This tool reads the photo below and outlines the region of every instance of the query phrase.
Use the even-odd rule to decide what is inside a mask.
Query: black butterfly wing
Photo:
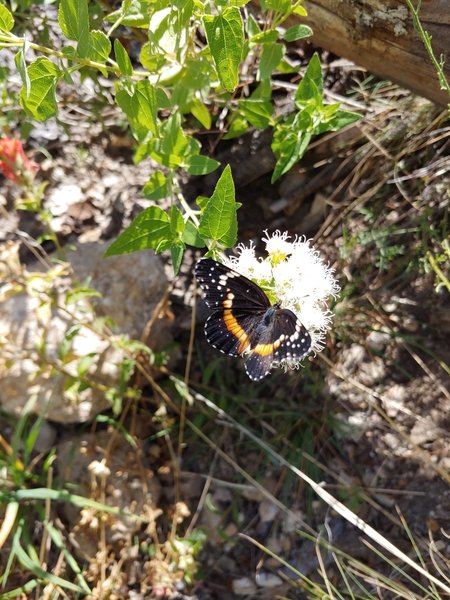
[[[262,320],[255,333],[250,355],[245,364],[246,372],[251,379],[257,381],[268,375],[274,363],[278,363],[285,359],[292,360],[301,360],[310,350],[312,341],[311,336],[292,311],[285,309],[276,309],[272,319],[267,325]]]
[[[254,336],[254,332],[258,324],[264,315],[264,311],[259,313],[244,311],[235,312],[228,309],[214,311],[208,318],[204,327],[206,339],[213,347],[230,356],[239,356],[250,350]]]
[[[195,267],[195,274],[198,282],[204,294],[204,299],[209,308],[214,309],[221,309],[225,308],[224,301],[230,300],[229,294],[233,294],[232,303],[233,311],[237,313],[242,310],[245,312],[258,311],[264,311],[270,307],[270,301],[262,289],[249,279],[220,263],[211,259],[203,259],[198,261]]]

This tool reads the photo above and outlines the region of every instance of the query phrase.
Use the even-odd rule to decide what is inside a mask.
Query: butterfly
[[[282,309],[280,301],[272,304],[263,290],[254,282],[217,261],[208,258],[199,260],[195,267],[196,278],[203,292],[206,304],[213,311],[205,323],[205,333],[207,341],[215,348],[230,356],[243,356],[245,360],[245,370],[252,381],[259,381],[269,374],[273,365],[287,359],[298,361],[308,354],[311,348],[311,336],[293,312],[288,309]]]

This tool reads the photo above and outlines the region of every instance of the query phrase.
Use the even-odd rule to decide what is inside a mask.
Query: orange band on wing
[[[247,349],[250,344],[249,337],[239,324],[235,317],[230,309],[224,309],[223,319],[226,327],[239,341],[239,346],[237,350],[239,353],[243,353]]]
[[[269,344],[259,344],[254,347],[251,351],[262,356],[266,356],[273,353],[273,352],[279,348],[280,344],[280,338],[273,343]]]

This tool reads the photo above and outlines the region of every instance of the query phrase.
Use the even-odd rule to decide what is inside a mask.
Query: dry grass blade
[[[347,507],[328,492],[302,471],[290,463],[250,431],[232,418],[202,395],[195,392],[191,392],[195,399],[206,405],[227,422],[265,451],[277,463],[284,466],[310,486],[319,497],[329,506],[335,511],[355,526],[367,536],[391,554],[402,561],[431,582],[447,593],[450,593],[450,587],[438,579],[414,561],[408,556]],[[198,430],[196,431],[204,438],[203,434]]]

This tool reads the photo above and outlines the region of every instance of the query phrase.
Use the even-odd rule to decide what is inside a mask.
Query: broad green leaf
[[[271,179],[272,184],[276,181],[283,175],[297,162],[302,158],[307,148],[311,138],[311,134],[306,131],[292,131],[285,128],[281,128],[274,131],[274,138],[271,147],[275,155],[278,159]]]
[[[114,39],[114,49],[115,59],[121,73],[126,76],[131,76],[133,73],[133,69],[131,61],[127,52],[122,44],[119,39]]]
[[[258,23],[250,11],[246,24],[249,39],[253,37],[261,32],[261,30]]]
[[[195,97],[191,106],[191,113],[201,124],[205,129],[210,129],[211,125],[211,115],[205,104]]]
[[[23,108],[34,118],[39,121],[44,121],[50,117],[55,115],[57,111],[57,106],[55,92],[56,84],[59,73],[58,67],[45,57],[40,57],[28,66],[28,74],[30,85],[28,94],[25,87],[21,89],[20,96],[20,101]]]
[[[106,16],[106,21],[114,23],[120,19],[121,26],[132,27],[148,29],[150,18],[150,10],[151,2],[148,0],[132,0],[130,1],[125,1],[119,10],[113,12]]]
[[[269,79],[276,68],[284,56],[285,48],[283,44],[272,44],[264,45],[258,70],[258,79],[261,80]]]
[[[144,184],[143,189],[143,193],[145,198],[153,200],[158,200],[166,197],[168,193],[168,182],[166,177],[162,171],[157,171],[151,175],[148,181]]]
[[[308,15],[307,11],[302,5],[303,0],[298,1],[293,7],[293,13],[303,17],[305,17]]]
[[[164,89],[160,87],[156,87],[155,89],[157,106],[159,110],[169,109],[171,108],[171,104],[170,99],[167,93]]]
[[[172,206],[169,212],[170,224],[172,240],[176,240],[178,237],[180,240],[185,228],[185,223],[181,212],[176,206]]]
[[[251,100],[271,100],[272,94],[271,82],[269,80],[265,80],[260,83],[252,93],[250,97]]]
[[[156,52],[153,45],[150,44],[150,42],[145,42],[142,46],[139,53],[139,62],[147,69],[152,73],[156,72],[161,70],[166,63],[167,65],[167,60],[164,54],[160,52]]]
[[[310,37],[313,35],[313,31],[308,25],[299,24],[288,28],[283,36],[286,41],[289,42]]]
[[[289,60],[286,55],[285,55],[278,65],[277,68],[277,72],[281,74],[298,74],[298,65],[297,65]]]
[[[64,35],[69,39],[77,41],[77,51],[80,57],[84,57],[88,56],[90,44],[89,29],[89,23],[88,4],[87,0],[61,0],[59,5],[58,16],[59,24]]]
[[[8,32],[12,30],[14,25],[14,19],[12,15],[8,9],[2,4],[0,4],[0,30],[4,32]]]
[[[338,130],[359,120],[363,117],[360,114],[348,111],[341,110],[337,110],[333,116],[329,121],[322,123],[315,129],[315,133],[318,134],[330,131]]]
[[[199,234],[197,226],[190,220],[188,220],[184,231],[182,237],[183,242],[191,246],[198,248],[202,248],[206,246],[206,245],[203,239]]]
[[[181,52],[184,55],[188,37],[188,31],[187,27],[182,27],[179,18],[179,11],[169,6],[166,6],[160,10],[157,10],[150,18],[148,37],[151,46],[159,52],[169,55],[173,58]]]
[[[239,101],[239,110],[252,126],[259,129],[265,129],[272,123],[272,105],[270,101],[250,98],[250,99]]]
[[[194,104],[198,105],[202,104],[199,98],[208,98],[210,88],[217,78],[211,59],[203,55],[187,59],[179,75],[175,80],[171,98],[172,106],[178,106],[183,114],[191,111]]]
[[[224,140],[233,139],[239,137],[248,131],[249,127],[248,121],[241,116],[237,115],[234,115],[232,120],[229,126],[228,131],[223,137]]]
[[[105,256],[130,253],[138,250],[153,249],[159,252],[169,248],[171,244],[171,226],[169,216],[160,208],[156,206],[151,206],[143,211],[132,221],[128,227],[108,248],[105,253]]]
[[[205,175],[210,173],[217,169],[220,165],[220,162],[203,155],[198,154],[188,157],[186,164],[186,171],[192,175]]]
[[[217,183],[214,192],[202,210],[199,229],[199,233],[202,238],[218,242],[222,244],[226,247],[232,247],[236,244],[237,238],[237,217],[236,212],[240,205],[235,200],[235,189],[230,167],[231,166],[227,165]]]
[[[105,63],[109,57],[111,52],[111,43],[108,37],[101,31],[93,30],[90,34],[90,39],[89,58],[94,61],[102,63]]]
[[[278,32],[274,30],[267,30],[269,31],[260,32],[253,36],[249,39],[249,43],[253,46],[259,44],[271,44],[277,41],[279,36]]]
[[[156,134],[157,130],[157,107],[154,87],[146,80],[140,80],[135,86],[133,95],[131,96],[123,89],[118,90],[116,94],[116,100],[118,104],[128,117],[131,126],[138,140],[142,140],[147,135],[149,131]]]
[[[207,205],[210,199],[210,198],[200,195],[202,196],[198,196],[195,201],[201,210],[202,212]]]
[[[239,9],[235,7],[229,7],[224,10],[220,16],[205,16],[203,20],[209,47],[221,83],[225,89],[231,92],[236,88],[239,80],[239,68],[243,50],[244,42],[244,36],[242,19]]]
[[[170,3],[176,8],[178,23],[180,27],[188,26],[194,14],[195,17],[197,9],[199,12],[204,9],[203,4],[193,0],[174,0]]]
[[[290,14],[291,10],[291,0],[261,0],[261,6],[267,11],[271,10],[277,12],[284,14]]]
[[[178,273],[181,265],[184,252],[185,248],[185,244],[181,241],[171,245],[170,249],[172,262],[174,273],[176,276]]]
[[[316,52],[309,63],[304,76],[298,87],[295,96],[295,102],[298,108],[302,108],[307,103],[312,102],[318,106],[322,106],[323,88],[323,79],[321,69],[320,60]]]
[[[170,168],[182,167],[186,165],[190,156],[199,154],[201,147],[200,143],[194,138],[185,134],[181,125],[182,122],[180,113],[177,112],[162,123],[159,132],[160,136],[151,140],[149,146],[150,151],[149,155],[161,164]]]

